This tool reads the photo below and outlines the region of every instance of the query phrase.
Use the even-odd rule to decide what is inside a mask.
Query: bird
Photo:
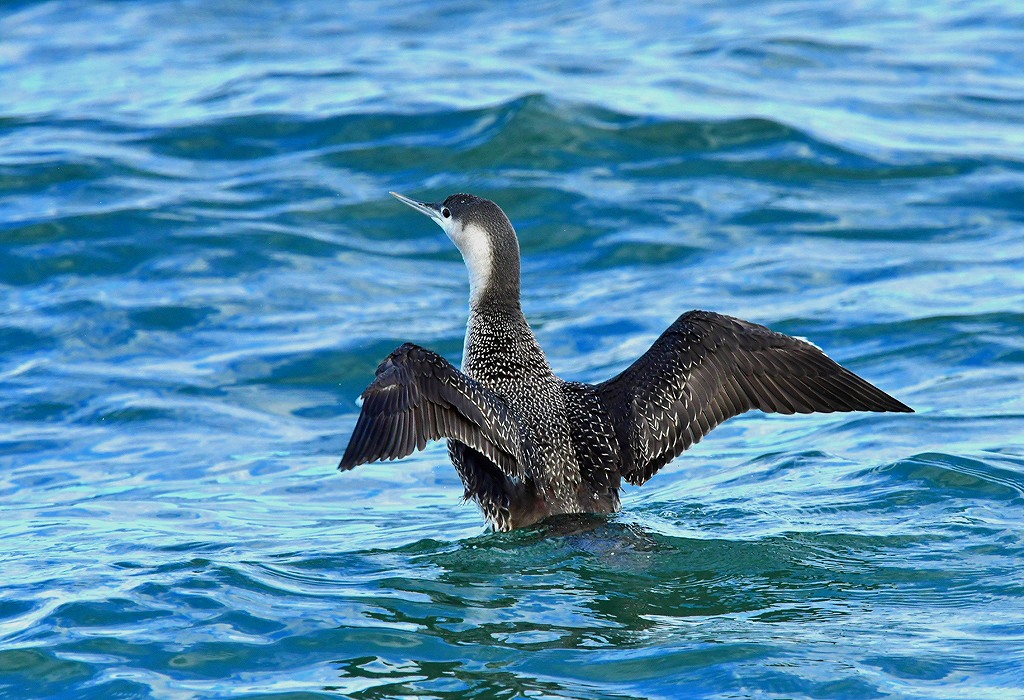
[[[409,343],[399,346],[378,365],[372,382],[361,395],[361,411],[338,468],[344,472],[364,463],[403,458],[437,440],[446,439],[450,458],[464,486],[464,499],[475,501],[493,531],[508,531],[534,525],[553,515],[618,512],[622,481],[639,486],[724,421],[751,410],[782,414],[861,411],[910,413],[914,410],[835,362],[813,343],[744,320],[709,311],[693,310],[681,314],[639,359],[616,376],[596,384],[567,381],[556,376],[523,313],[520,292],[520,250],[517,235],[508,217],[496,203],[467,193],[454,194],[439,202],[422,202],[391,191],[398,200],[435,221],[461,253],[469,273],[470,303],[461,370],[434,351]]]

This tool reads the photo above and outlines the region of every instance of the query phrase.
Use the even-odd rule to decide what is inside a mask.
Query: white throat
[[[489,236],[485,230],[473,223],[463,227],[453,222],[440,222],[446,233],[459,249],[462,255],[468,270],[470,286],[470,299],[471,305],[476,305],[489,283],[494,262],[492,248]]]

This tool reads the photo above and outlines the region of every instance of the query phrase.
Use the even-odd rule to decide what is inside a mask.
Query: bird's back
[[[531,444],[526,452],[531,463],[524,465],[524,471],[546,503],[549,515],[584,512],[612,512],[617,509],[619,478],[614,466],[614,435],[595,389],[587,385],[565,382],[555,375],[521,312],[517,310],[487,309],[474,313],[468,326],[462,370],[504,399],[520,422],[523,439]]]

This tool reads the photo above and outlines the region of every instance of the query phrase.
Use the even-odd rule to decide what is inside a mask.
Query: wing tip
[[[847,409],[834,409],[838,411],[869,412],[880,413],[916,413],[915,409],[889,396],[887,401],[862,405]]]
[[[894,397],[867,382],[863,382],[872,390],[870,394],[864,398],[872,399],[866,403],[865,407],[855,410],[864,410],[874,412],[911,413],[915,413],[915,410]]]
[[[355,435],[347,447],[337,467],[338,471],[349,471],[360,465],[373,461],[373,455],[367,453],[365,446],[355,447]]]
[[[817,409],[811,412],[816,413],[851,412],[894,413],[916,413],[915,409],[884,393],[883,397],[871,397],[875,400],[851,403],[846,406],[839,407],[835,406],[830,407],[826,410]]]
[[[900,400],[893,399],[894,405],[886,408],[884,412],[905,413],[916,413],[915,409],[899,401]]]

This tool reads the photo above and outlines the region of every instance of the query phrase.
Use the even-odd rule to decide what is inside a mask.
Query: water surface
[[[87,698],[540,697],[1005,698],[1024,693],[1024,130],[1024,18],[1007,4],[856,5],[841,9],[788,0],[668,9],[613,2],[478,9],[455,2],[270,5],[226,2],[54,2],[7,3],[0,17],[0,697]],[[683,310],[712,308],[811,339],[843,363],[917,409],[918,414],[779,417],[751,414],[727,423],[640,489],[627,489],[622,514],[500,535],[486,532],[439,444],[400,462],[335,472],[375,365],[400,342],[413,341],[460,360],[468,286],[462,260],[437,227],[387,196],[389,189],[427,200],[466,190],[498,201],[518,228],[523,251],[524,308],[558,373],[595,382],[623,369]]]

